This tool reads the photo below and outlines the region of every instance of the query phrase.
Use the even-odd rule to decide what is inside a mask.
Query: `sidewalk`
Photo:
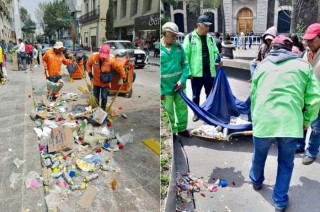
[[[119,95],[114,104],[115,108],[122,107],[129,119],[124,119],[120,116],[113,118],[112,129],[122,135],[132,133],[135,141],[116,153],[110,153],[110,159],[116,167],[120,168],[121,172],[117,174],[117,189],[113,191],[109,186],[113,175],[105,173],[92,183],[97,189],[97,195],[89,209],[81,209],[77,204],[84,191],[68,192],[66,204],[61,204],[66,208],[72,208],[72,211],[105,211],[107,207],[109,211],[159,211],[159,202],[160,196],[159,185],[160,181],[159,170],[159,157],[144,145],[141,141],[145,139],[154,139],[159,140],[159,126],[160,120],[158,100],[159,93],[158,88],[160,83],[153,83],[159,80],[158,72],[146,67],[143,76],[139,74],[134,86],[134,92],[132,98],[125,98]],[[0,140],[1,144],[0,153],[2,161],[0,169],[1,178],[0,191],[0,206],[8,211],[47,211],[44,199],[44,188],[41,183],[40,187],[33,189],[26,189],[24,178],[31,170],[41,174],[41,169],[38,139],[33,129],[35,125],[29,115],[33,107],[33,96],[39,101],[41,94],[46,94],[43,86],[45,82],[42,65],[32,71],[11,71],[11,63],[7,63],[8,75],[9,79],[6,84],[0,87]],[[61,92],[70,92],[78,94],[79,100],[73,103],[73,109],[78,105],[86,105],[88,95],[81,94],[76,88],[80,85],[86,88],[85,80],[75,80],[71,84],[66,73],[63,77],[65,84]],[[21,178],[15,185],[15,189],[10,188],[9,178],[12,172],[21,174]],[[15,158],[26,161],[19,169],[12,163]],[[108,102],[113,98],[109,95]]]

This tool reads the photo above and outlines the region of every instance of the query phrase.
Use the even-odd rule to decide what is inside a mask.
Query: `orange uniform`
[[[87,60],[86,66],[88,73],[92,73],[93,71],[93,77],[92,81],[93,85],[95,85],[101,87],[106,87],[106,86],[110,87],[110,83],[102,83],[100,79],[100,72],[110,72],[111,70],[115,70],[120,73],[121,78],[125,79],[126,78],[126,74],[122,63],[118,62],[117,61],[115,58],[109,58],[109,60],[106,59],[101,65],[101,69],[103,70],[100,70],[100,54],[98,53],[94,54]]]
[[[66,59],[63,53],[61,52],[60,51],[57,55],[54,51],[54,49],[49,49],[42,58],[44,63],[44,67],[47,67],[48,73],[49,76],[56,75],[62,75],[61,66],[63,62],[64,65],[68,65],[72,64],[72,60]]]

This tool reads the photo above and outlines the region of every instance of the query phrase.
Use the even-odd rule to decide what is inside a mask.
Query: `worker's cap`
[[[107,44],[103,44],[100,49],[99,52],[100,57],[103,58],[109,58],[110,52],[110,46]]]
[[[304,36],[303,39],[308,40],[313,40],[316,36],[320,34],[320,23],[316,23],[312,24],[308,27]]]
[[[209,17],[205,15],[202,15],[198,17],[197,22],[198,23],[202,23],[206,25],[211,25],[212,24],[209,19]]]
[[[63,48],[64,50],[63,42],[58,41],[54,44],[53,48],[58,49],[59,49]]]
[[[269,40],[267,39],[273,40],[274,38],[275,37],[271,35],[267,35],[265,38],[265,40]]]
[[[292,51],[293,42],[289,37],[282,35],[278,35],[280,36],[276,36],[271,43],[272,46],[277,46],[281,48],[283,48],[289,51]]]
[[[177,35],[183,34],[179,32],[179,29],[177,25],[173,22],[168,22],[166,23],[162,26],[162,31],[165,32],[171,32]]]

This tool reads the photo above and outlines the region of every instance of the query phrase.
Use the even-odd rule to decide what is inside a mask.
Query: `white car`
[[[146,65],[146,53],[142,50],[138,48],[131,42],[127,40],[109,40],[105,42],[104,43],[109,45],[111,49],[111,54],[115,56],[118,55],[123,55],[129,50],[133,50],[135,59],[134,58],[135,66],[135,67],[142,68]]]

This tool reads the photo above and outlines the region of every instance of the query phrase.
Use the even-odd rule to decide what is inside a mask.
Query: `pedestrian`
[[[271,43],[277,34],[277,30],[276,27],[272,26],[273,27],[268,28],[266,32],[262,35],[261,40],[262,38],[262,44],[259,46],[258,51],[257,57],[253,60],[251,61],[250,65],[250,69],[251,77],[249,81],[251,81],[252,78],[255,72],[255,70],[257,66],[267,55],[271,48]]]
[[[246,50],[246,37],[244,32],[241,32],[240,34],[240,38],[241,48],[244,50]]]
[[[21,38],[19,38],[18,41],[18,50],[17,48],[18,66],[20,67],[21,63],[22,65],[22,70],[26,70],[27,69],[26,58],[25,45]],[[17,68],[19,69],[20,71],[20,68]]]
[[[188,65],[186,61],[186,56],[183,48],[181,44],[176,40],[178,35],[180,34],[178,27],[175,23],[171,22],[166,22],[162,27],[162,34],[163,36],[160,41],[160,46],[161,64],[160,68],[161,74],[161,99],[165,109],[167,111],[170,121],[173,134],[173,140],[176,141],[176,134],[187,137],[190,137],[189,131],[187,130],[188,120],[188,110],[186,102],[181,98],[177,91],[181,90],[185,92],[186,85],[186,81],[188,77],[189,72]]]
[[[4,84],[6,82],[7,78],[6,62],[5,56],[4,55],[6,54],[2,54],[2,62],[1,67],[0,80],[1,84]]]
[[[234,44],[236,49],[239,49],[239,45],[240,47],[239,42],[239,37],[237,32],[234,37]]]
[[[0,48],[0,82],[3,83],[1,82],[5,79],[2,68],[3,58],[3,49],[1,45]]]
[[[93,54],[88,60],[86,64],[87,71],[90,78],[93,84],[93,90],[96,101],[99,105],[100,99],[100,93],[101,95],[101,108],[106,111],[108,92],[110,88],[112,79],[112,74],[111,70],[115,70],[120,73],[123,83],[127,83],[127,79],[124,67],[117,62],[115,57],[110,58],[110,46],[107,44],[103,44],[100,48],[99,53]],[[110,81],[108,82],[102,82],[101,77],[102,73],[109,73]]]
[[[27,41],[25,41],[25,46],[26,60],[28,66],[29,64],[31,68],[33,56],[33,48],[32,44]]]
[[[53,48],[46,51],[42,58],[43,64],[45,71],[45,76],[48,81],[48,87],[47,85],[48,93],[48,99],[53,100],[57,98],[59,94],[59,90],[63,87],[63,83],[61,79],[62,77],[62,69],[61,71],[62,64],[67,65],[68,65],[72,64],[73,60],[71,59],[66,59],[63,53],[64,48],[63,43],[63,42],[58,41],[54,44]],[[52,86],[56,86],[60,88],[58,89],[53,90]],[[57,85],[53,83],[60,83]]]
[[[40,64],[37,62],[37,59],[39,55],[38,56],[39,53],[37,47],[37,46],[35,43],[33,46],[33,61],[34,67],[36,67]]]
[[[310,25],[307,29],[305,34],[303,38],[307,45],[307,49],[302,55],[302,59],[309,62],[312,66],[315,72],[316,77],[319,82],[320,80],[320,23],[315,23]],[[318,155],[320,143],[320,113],[318,110],[318,116],[315,121],[311,122],[311,134],[309,139],[308,146],[305,152],[303,159],[302,164],[307,165],[312,164]],[[306,131],[304,132],[304,138],[299,140],[297,146],[297,152],[304,152],[305,146]]]
[[[191,80],[192,93],[193,95],[192,99],[195,104],[199,106],[200,100],[200,94],[203,86],[205,88],[206,98],[208,97],[214,84],[214,80],[216,75],[215,65],[216,59],[220,66],[223,64],[220,60],[219,51],[214,40],[208,33],[211,23],[206,15],[200,15],[197,20],[197,25],[196,29],[185,37],[183,45],[185,50],[186,59],[189,65],[189,77]],[[199,120],[198,116],[194,114],[193,121],[195,122]]]
[[[222,41],[220,39],[220,33],[219,32],[215,32],[215,36],[214,39],[217,47],[219,51],[219,54],[221,54],[222,50]]]
[[[292,52],[293,52],[299,55],[300,56],[305,49],[303,43],[302,43],[297,35],[297,34],[292,33],[291,35],[290,33],[288,37],[293,41],[293,45]]]
[[[248,34],[249,45],[249,49],[251,49],[252,44],[253,40],[253,37],[254,35],[252,31]]]
[[[41,51],[42,49],[40,44],[36,42],[35,46],[36,44],[36,49],[38,50],[37,59],[37,63],[39,67],[40,65],[40,57]]]
[[[1,46],[3,51],[3,55],[5,58],[6,60],[7,47],[4,39],[2,39],[0,43]]]
[[[252,182],[254,190],[261,190],[264,179],[264,168],[269,149],[272,143],[276,141],[278,149],[278,164],[276,180],[273,192],[272,197],[276,211],[285,211],[289,201],[288,192],[293,169],[297,140],[303,137],[303,128],[307,128],[316,117],[320,106],[320,87],[312,68],[310,64],[302,60],[295,54],[291,52],[293,42],[288,37],[280,35],[273,40],[271,45],[272,49],[266,58],[257,67],[253,80],[251,91],[251,109],[253,129],[253,135],[254,151],[252,161],[252,165],[249,176]]]
[[[232,59],[234,58],[233,51],[234,49],[235,51],[235,47],[233,43],[230,39],[230,35],[228,34],[226,34],[222,43],[222,49],[221,58],[227,57],[228,58]]]

